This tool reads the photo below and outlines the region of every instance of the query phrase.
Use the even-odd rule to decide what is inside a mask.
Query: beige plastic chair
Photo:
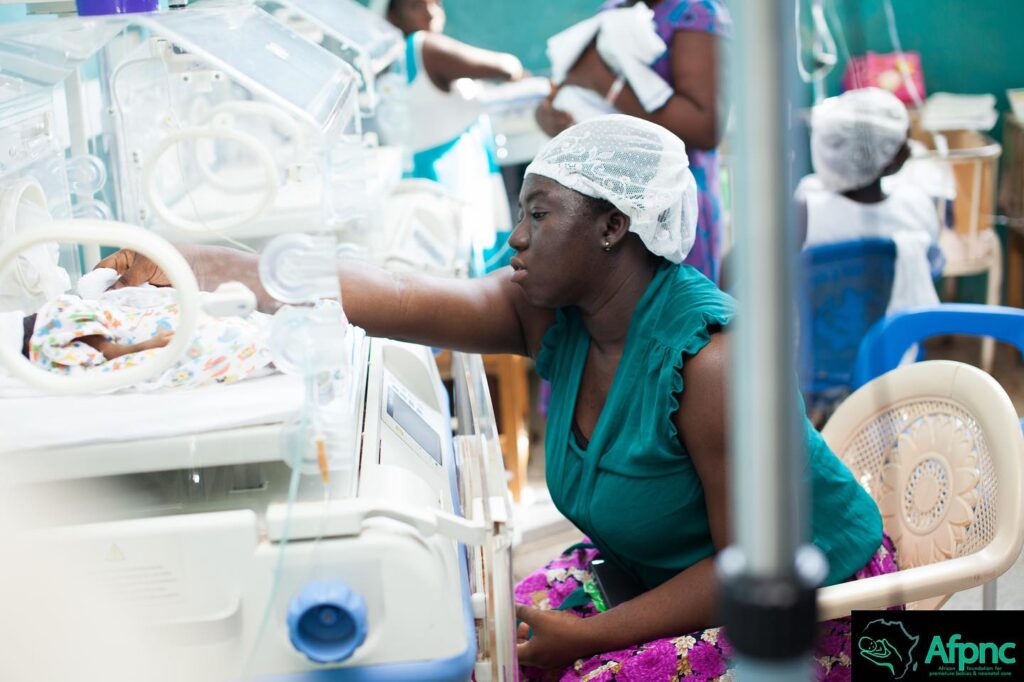
[[[898,572],[828,587],[819,591],[819,617],[824,620],[848,615],[853,609],[878,609],[905,602],[911,609],[938,609],[953,593],[989,582],[1009,569],[1020,553],[1024,536],[1022,501],[1024,486],[1024,444],[1019,419],[1005,391],[988,374],[968,365],[947,361],[928,361],[900,367],[864,385],[841,404],[821,433],[881,508],[884,525],[897,550]]]

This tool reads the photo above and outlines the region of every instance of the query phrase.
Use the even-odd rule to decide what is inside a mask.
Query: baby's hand
[[[535,118],[539,126],[549,137],[553,137],[575,124],[576,122],[573,116],[568,113],[554,108],[553,104],[554,98],[557,93],[557,89],[553,84],[551,95],[541,102],[535,111]]]
[[[138,351],[160,348],[167,346],[173,338],[174,332],[169,330],[158,333],[155,337],[137,344]]]

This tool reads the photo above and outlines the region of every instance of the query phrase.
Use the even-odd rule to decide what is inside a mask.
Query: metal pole
[[[736,36],[730,45],[727,76],[735,113],[736,203],[735,212],[739,310],[734,341],[733,408],[730,461],[734,545],[722,552],[718,564],[726,630],[736,649],[740,680],[809,680],[815,618],[814,588],[825,574],[822,556],[803,546],[806,530],[805,452],[801,419],[797,414],[797,389],[794,367],[793,289],[795,258],[792,232],[790,163],[797,137],[790,130],[790,112],[799,89],[795,63],[794,6],[790,0],[740,0],[735,3]]]

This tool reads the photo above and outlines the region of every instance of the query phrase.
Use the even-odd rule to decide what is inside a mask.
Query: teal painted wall
[[[1010,110],[1005,92],[1007,88],[1024,87],[1024,0],[892,0],[900,39],[904,50],[920,52],[927,93],[942,91],[965,94],[989,93],[997,96],[997,106],[1003,112]],[[852,55],[861,54],[868,50],[879,52],[893,52],[883,0],[833,0]],[[985,300],[985,276],[961,278],[958,300],[981,303]],[[839,80],[845,64],[840,63],[829,80],[831,94],[839,93]],[[1002,122],[1001,118],[991,135],[1001,140]]]
[[[446,33],[459,40],[476,46],[515,54],[523,63],[525,68],[536,74],[547,74],[550,68],[545,53],[547,37],[594,14],[604,0],[445,0],[444,5],[448,17]],[[363,5],[367,4],[367,0],[359,0]]]
[[[940,91],[969,94],[990,93],[997,96],[999,109],[1005,111],[1009,109],[1005,94],[1007,88],[1024,87],[1024,0],[892,0],[903,49],[921,53],[926,88],[929,93]],[[893,48],[890,39],[882,0],[834,0],[852,55],[861,54],[866,51],[891,52]],[[840,64],[830,81],[832,93],[838,92],[838,81],[844,65]]]
[[[549,66],[545,51],[547,37],[594,14],[603,0],[446,0],[444,5],[448,15],[447,33],[464,42],[491,49],[510,52],[520,58],[526,69],[539,74],[548,74]]]

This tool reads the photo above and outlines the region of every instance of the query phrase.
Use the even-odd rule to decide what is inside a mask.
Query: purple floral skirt
[[[545,671],[525,667],[521,669],[521,682],[539,681],[550,682],[725,682],[733,679],[733,671],[730,667],[731,648],[721,628],[712,628],[676,637],[662,639],[576,661],[572,666],[563,670]],[[580,588],[586,589],[591,579],[587,566],[600,552],[591,548],[570,548],[566,553],[531,574],[515,587],[516,603],[542,609],[556,609]],[[851,653],[850,618],[822,622],[814,656],[816,680],[828,682],[850,680]],[[898,570],[893,543],[886,535],[874,556],[851,580],[891,573]],[[594,616],[598,612],[591,599],[582,605],[565,610],[581,617]]]

